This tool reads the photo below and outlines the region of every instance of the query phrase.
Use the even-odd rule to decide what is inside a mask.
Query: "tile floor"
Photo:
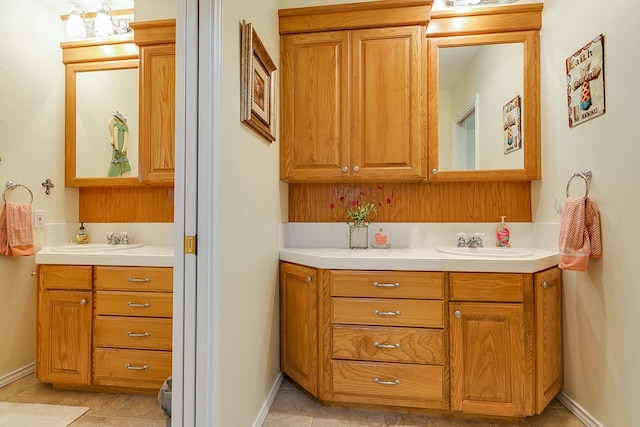
[[[54,388],[50,385],[41,383],[32,374],[0,388],[0,401],[27,403],[40,403],[90,407],[89,411],[72,423],[69,427],[104,426],[133,427],[166,427],[166,420],[155,395],[143,395],[74,391]]]
[[[337,427],[374,426],[413,427],[417,426],[440,427],[509,427],[513,426],[524,427],[584,427],[583,423],[556,400],[552,401],[542,414],[526,418],[521,422],[512,423],[501,421],[475,421],[455,419],[439,416],[427,416],[331,408],[318,403],[285,377],[262,427]]]

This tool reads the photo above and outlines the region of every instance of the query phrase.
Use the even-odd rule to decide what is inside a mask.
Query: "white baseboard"
[[[35,370],[35,363],[32,363],[19,369],[9,373],[1,377],[0,378],[0,387],[4,387],[4,386],[13,382],[34,372]]]
[[[561,402],[564,406],[578,418],[588,427],[605,427],[598,421],[582,407],[563,392],[561,391],[556,397],[557,400]]]
[[[266,400],[263,405],[260,412],[257,417],[254,423],[253,422],[253,427],[260,427],[263,423],[278,392],[281,384],[284,378],[283,372],[280,372],[276,378],[268,395]]]

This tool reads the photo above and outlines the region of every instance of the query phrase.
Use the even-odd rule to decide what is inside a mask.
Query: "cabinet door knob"
[[[342,170],[343,173],[347,173],[348,172],[348,168],[347,166],[343,166],[341,170]]]
[[[436,175],[438,172],[439,171],[435,168],[433,169],[432,170],[432,175]]]
[[[547,289],[548,287],[548,285],[546,281],[544,282],[543,282],[541,286],[543,287],[541,288]]]
[[[312,278],[309,276],[307,276],[306,281],[308,283],[312,282]]]
[[[353,171],[355,172],[359,172],[360,169],[358,165],[357,165],[353,167]]]
[[[456,310],[455,312],[454,310],[454,316],[457,318],[461,318],[462,316],[462,314],[460,310]]]
[[[83,298],[83,299],[80,300],[80,305],[85,305],[87,302],[87,300]]]

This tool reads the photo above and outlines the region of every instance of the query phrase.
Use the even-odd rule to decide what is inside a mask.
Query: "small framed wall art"
[[[571,128],[605,113],[604,63],[604,35],[600,34],[572,55],[566,59],[566,73],[569,128]]]
[[[275,141],[275,127],[276,122],[275,111],[277,89],[276,84],[276,77],[277,69],[253,27],[251,23],[243,21],[241,25],[241,121],[250,127],[269,142]]]
[[[503,117],[504,151],[504,155],[518,150],[522,148],[521,114],[521,97],[518,95],[503,106]]]

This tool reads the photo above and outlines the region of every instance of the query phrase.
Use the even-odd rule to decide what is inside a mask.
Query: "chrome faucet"
[[[476,248],[483,247],[483,243],[482,238],[484,234],[482,233],[476,233],[472,236],[467,239],[467,234],[462,232],[458,234],[458,241],[457,246],[460,247]]]
[[[107,242],[107,243],[113,245],[117,245],[121,244],[125,245],[129,243],[128,239],[128,235],[127,232],[113,233],[115,232],[109,232],[106,234]]]

